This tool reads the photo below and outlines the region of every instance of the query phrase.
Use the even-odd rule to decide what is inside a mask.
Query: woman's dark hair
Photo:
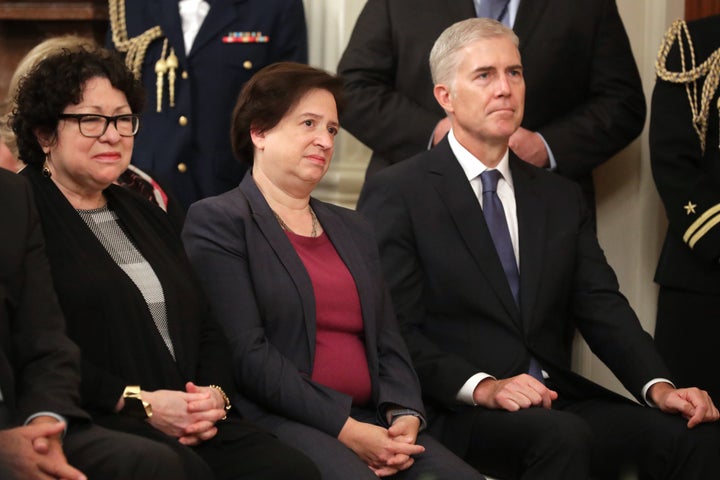
[[[45,159],[45,155],[35,133],[54,141],[56,138],[59,117],[68,105],[81,103],[85,82],[96,77],[107,78],[114,88],[124,93],[133,113],[141,113],[144,106],[145,94],[142,86],[134,77],[117,54],[101,48],[81,48],[65,49],[42,60],[21,80],[15,100],[16,106],[12,114],[11,124],[17,140],[19,158],[30,165],[42,165]]]
[[[305,94],[314,89],[326,90],[333,95],[339,112],[343,109],[342,86],[341,79],[322,70],[302,64],[290,62],[281,62],[267,66],[256,73],[245,85],[240,94],[232,115],[231,140],[234,154],[242,162],[253,165],[254,148],[250,134],[251,128],[264,132],[276,126],[289,110],[293,108]]]

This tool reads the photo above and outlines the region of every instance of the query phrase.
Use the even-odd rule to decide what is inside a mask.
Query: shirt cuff
[[[473,397],[474,390],[479,383],[487,378],[495,379],[494,376],[484,373],[477,373],[468,379],[461,388],[456,395],[456,400],[461,403],[474,406],[477,406]]]
[[[646,383],[642,390],[642,398],[644,399],[648,406],[655,408],[658,407],[651,400],[647,395],[650,389],[654,384],[664,382],[669,384],[676,388],[673,382],[667,379],[663,378],[655,378]]]
[[[557,163],[551,149],[550,148],[547,142],[544,138],[539,132],[535,132],[541,139],[543,142],[545,146],[548,156],[549,163],[548,170],[553,171],[557,169]]]
[[[53,412],[45,411],[41,411],[31,415],[25,420],[24,425],[29,425],[32,420],[42,416],[46,416],[54,418],[60,422],[65,423],[65,427],[61,438],[64,438],[67,431],[67,427],[68,423],[66,419],[62,416]]]

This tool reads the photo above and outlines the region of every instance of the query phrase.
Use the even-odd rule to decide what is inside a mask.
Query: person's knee
[[[685,455],[689,458],[694,458],[698,461],[706,461],[710,459],[714,460],[717,466],[720,462],[720,426],[716,422],[711,424],[702,424],[690,429],[684,426],[676,430],[670,437],[674,450],[679,450],[681,455]]]
[[[672,418],[662,423],[662,429],[648,441],[638,459],[639,471],[647,473],[650,478],[681,478],[686,479],[715,478],[720,470],[720,424],[701,424],[691,429],[687,429],[686,422],[681,418]]]
[[[581,461],[589,462],[593,435],[592,431],[589,425],[579,417],[572,415],[564,415],[560,417],[556,416],[548,420],[547,424],[543,425],[543,432],[537,436],[538,440],[535,451],[536,455],[545,456],[561,455],[575,458]]]
[[[277,457],[277,461],[270,467],[264,473],[262,478],[270,480],[286,480],[290,478],[300,480],[320,480],[322,476],[319,469],[312,460],[300,452],[288,447]]]
[[[149,440],[139,442],[134,442],[127,445],[121,450],[120,457],[120,463],[124,465],[131,470],[133,476],[128,478],[149,478],[167,480],[183,479],[187,478],[183,461],[180,455],[167,445]]]

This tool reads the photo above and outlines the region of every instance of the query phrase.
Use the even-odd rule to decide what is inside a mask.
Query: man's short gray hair
[[[487,18],[471,18],[456,23],[447,28],[437,39],[430,53],[429,59],[432,78],[434,84],[444,84],[450,86],[455,75],[460,61],[459,50],[479,40],[501,37],[507,38],[513,42],[515,46],[519,47],[519,39],[513,31],[498,21]]]

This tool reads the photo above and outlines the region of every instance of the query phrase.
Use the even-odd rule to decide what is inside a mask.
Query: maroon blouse
[[[288,237],[303,263],[310,277],[315,295],[316,315],[316,323],[315,354],[312,375],[312,380],[353,397],[353,404],[359,406],[367,404],[371,398],[371,382],[363,338],[364,328],[360,302],[355,281],[325,232],[316,238],[306,237],[286,231]]]

